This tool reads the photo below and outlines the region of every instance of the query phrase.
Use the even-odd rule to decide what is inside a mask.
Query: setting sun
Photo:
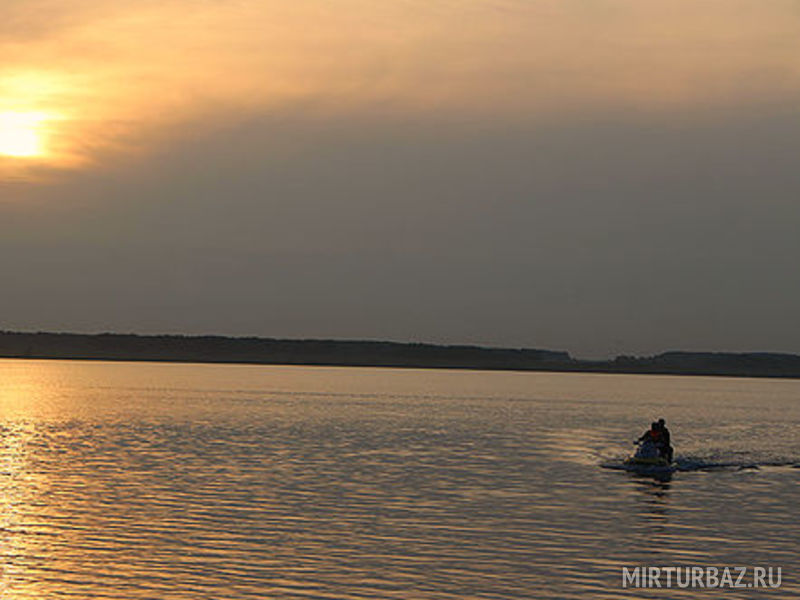
[[[42,113],[30,112],[2,112],[0,116],[0,155],[21,158],[29,158],[39,156],[44,153],[41,127],[47,116]]]

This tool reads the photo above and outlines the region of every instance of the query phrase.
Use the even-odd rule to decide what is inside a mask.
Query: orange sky
[[[475,115],[493,119],[541,118],[614,109],[664,112],[763,102],[796,102],[800,97],[800,10],[792,0],[672,0],[664,3],[635,0],[505,0],[376,2],[361,0],[159,1],[5,0],[0,12],[0,115],[36,113],[47,117],[38,129],[42,149],[39,157],[0,157],[0,174],[31,167],[90,168],[119,153],[146,152],[167,140],[285,107],[305,106],[309,111],[357,114],[366,109],[414,115],[433,111],[457,117]]]
[[[291,337],[347,337],[545,347],[583,354],[648,353],[671,349],[800,351],[800,333],[795,327],[800,281],[795,277],[800,225],[800,2],[788,0],[1,0],[0,9],[0,323],[4,329],[202,333]]]

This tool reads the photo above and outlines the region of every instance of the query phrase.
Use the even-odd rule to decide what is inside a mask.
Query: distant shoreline
[[[126,361],[141,362],[348,367],[367,367],[582,373],[600,373],[775,378],[800,379],[800,355],[772,353],[667,352],[647,357],[621,356],[608,360],[582,360],[573,358],[567,352],[525,348],[518,349],[474,346],[371,341],[319,340],[295,340],[249,337],[116,334],[31,333],[0,331],[0,358],[13,359]]]

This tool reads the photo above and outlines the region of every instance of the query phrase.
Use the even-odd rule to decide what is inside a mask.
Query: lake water
[[[44,599],[367,599],[448,600],[536,598],[799,598],[800,381],[608,375],[28,361],[0,361],[0,596],[3,600]],[[622,566],[781,566],[780,589],[622,589]],[[681,469],[670,477],[654,478],[608,468],[618,466],[651,420],[666,417]]]

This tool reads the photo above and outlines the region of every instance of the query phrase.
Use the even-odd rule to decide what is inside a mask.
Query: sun
[[[47,114],[36,112],[0,112],[0,155],[18,158],[33,158],[43,155],[45,151],[43,139],[43,124],[48,118]]]

